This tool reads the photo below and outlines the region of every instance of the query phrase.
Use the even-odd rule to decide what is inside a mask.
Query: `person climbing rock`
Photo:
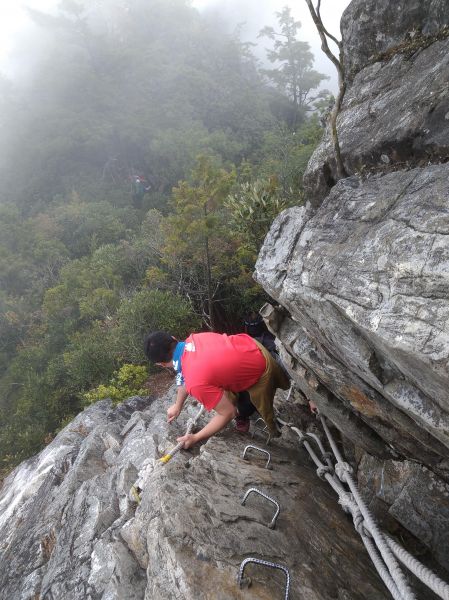
[[[260,313],[252,309],[245,317],[243,322],[244,324],[244,331],[267,349],[271,355],[280,366],[287,378],[290,379],[290,376],[279,354],[275,341],[275,337],[268,329],[263,318]]]
[[[169,423],[178,417],[189,394],[203,404],[208,411],[215,410],[215,415],[205,427],[197,433],[183,436],[177,439],[187,448],[202,440],[206,439],[223,429],[232,419],[236,417],[236,428],[241,431],[249,431],[249,415],[257,409],[267,425],[271,434],[277,436],[279,432],[275,423],[273,409],[273,399],[277,388],[288,389],[290,380],[264,346],[246,334],[231,335],[212,333],[193,333],[184,342],[180,342],[165,332],[158,331],[148,334],[144,343],[144,350],[149,361],[164,367],[175,367],[178,389],[175,403],[166,411]]]

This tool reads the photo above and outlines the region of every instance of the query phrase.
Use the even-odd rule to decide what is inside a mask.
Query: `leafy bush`
[[[78,332],[72,336],[70,343],[63,355],[67,373],[72,389],[81,391],[85,390],[103,380],[111,375],[116,365],[113,352],[112,353],[108,339],[108,330],[99,323],[95,323],[90,329],[82,332]]]
[[[129,364],[124,364],[119,370],[114,373],[108,385],[100,385],[96,388],[84,394],[83,399],[86,405],[91,404],[101,399],[110,398],[114,404],[118,404],[130,396],[140,395],[147,395],[148,391],[144,386],[148,373],[146,367]]]
[[[275,217],[289,205],[288,201],[281,195],[276,177],[268,180],[257,180],[252,183],[244,182],[226,199],[226,206],[230,213],[230,217],[233,233],[241,235],[242,246],[257,253]]]
[[[198,328],[199,324],[191,309],[190,303],[180,296],[167,292],[143,289],[121,303],[116,315],[118,324],[112,332],[112,344],[120,362],[124,361],[138,364],[146,361],[143,349],[143,341],[146,334],[153,330],[164,330],[180,338],[184,337],[192,330]]]

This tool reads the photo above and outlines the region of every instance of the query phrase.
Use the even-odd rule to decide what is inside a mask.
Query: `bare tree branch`
[[[322,21],[320,14],[320,10],[321,0],[318,0],[317,7],[315,10],[311,0],[305,0],[320,37],[321,41],[321,49],[336,67],[338,75],[339,92],[330,116],[330,124],[336,163],[338,180],[348,176],[342,160],[338,136],[337,125],[336,125],[338,114],[340,113],[343,99],[346,89],[344,74],[343,51],[342,42],[337,40],[335,37],[328,33]],[[339,57],[337,58],[330,49],[327,37],[336,43],[339,50]]]
[[[336,38],[329,32],[327,30],[324,26],[324,23],[323,26],[323,30],[326,36],[330,38],[333,42],[334,41],[337,46],[341,49],[341,41],[340,41]],[[321,16],[320,11],[321,0],[318,0],[317,6],[316,9],[316,13],[318,17],[322,24],[322,20]]]

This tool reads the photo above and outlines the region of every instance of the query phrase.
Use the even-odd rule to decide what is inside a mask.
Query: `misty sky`
[[[256,41],[257,34],[266,25],[276,26],[276,12],[280,12],[285,5],[289,6],[295,19],[300,21],[302,25],[298,35],[299,39],[309,42],[315,57],[315,69],[331,77],[330,81],[324,81],[323,86],[335,92],[337,88],[337,77],[335,67],[321,51],[321,43],[307,6],[305,0],[192,0],[192,5],[205,12],[216,12],[232,25],[244,23],[241,32],[241,36],[244,41],[252,40]],[[351,0],[321,0],[321,15],[326,28],[339,39],[341,38],[339,27],[341,15]],[[268,47],[270,42],[267,38],[257,40],[259,47],[255,52],[260,59],[265,55],[264,48]]]
[[[304,0],[231,0],[191,0],[192,5],[206,14],[211,13],[219,15],[231,32],[238,24],[242,24],[241,36],[244,41],[256,41],[257,33],[266,25],[276,26],[275,12],[281,10],[285,5],[289,5],[295,18],[303,23],[298,38],[310,43],[316,59],[315,69],[332,77],[331,81],[325,83],[325,87],[335,90],[336,86],[335,68],[320,50],[320,41]],[[38,39],[35,26],[28,19],[25,6],[49,12],[58,4],[58,0],[0,0],[0,70],[11,76],[26,57],[28,48],[31,56],[33,52],[32,45]],[[321,12],[325,24],[329,31],[339,37],[339,26],[340,16],[351,0],[322,0]],[[265,48],[270,44],[266,38],[258,41],[259,47],[255,51],[259,58],[263,58]]]
[[[57,0],[0,0],[0,68],[8,68],[11,55],[14,51],[16,44],[25,41],[25,37],[31,25],[24,6],[45,11],[50,10],[57,4]]]

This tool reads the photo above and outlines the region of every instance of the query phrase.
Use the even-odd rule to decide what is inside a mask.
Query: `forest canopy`
[[[260,306],[265,296],[251,278],[256,256],[273,219],[283,208],[303,202],[302,173],[320,137],[322,109],[329,105],[329,94],[318,87],[325,77],[313,70],[313,58],[307,43],[299,41],[300,27],[287,8],[277,15],[279,28],[263,30],[264,35],[276,40],[276,31],[290,35],[295,44],[295,55],[288,55],[280,40],[269,52],[270,70],[259,63],[237,34],[226,34],[218,21],[203,18],[186,0],[108,0],[97,5],[82,0],[63,0],[56,15],[30,13],[46,38],[46,47],[27,82],[0,79],[0,423],[0,467],[8,468],[41,448],[52,435],[111,383],[142,391],[142,337],[148,329],[165,329],[180,337],[194,329],[241,332],[243,314]]]

